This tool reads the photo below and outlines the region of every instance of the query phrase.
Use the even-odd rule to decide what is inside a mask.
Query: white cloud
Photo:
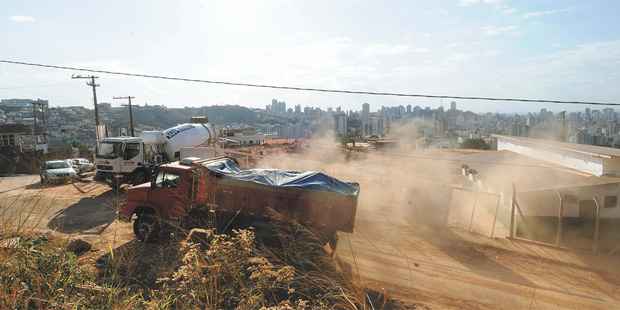
[[[504,0],[459,0],[459,5],[463,6],[467,6],[479,4],[499,4]]]
[[[519,34],[518,27],[514,25],[510,25],[508,26],[488,26],[482,27],[482,30],[485,35],[490,36],[496,36],[509,34],[512,35],[517,35]]]
[[[407,53],[411,50],[410,46],[401,44],[374,44],[368,46],[363,49],[363,55],[368,57],[379,56],[390,56],[401,55]]]
[[[550,10],[536,11],[528,12],[522,15],[525,19],[533,18],[556,14],[570,11],[570,8],[567,8],[563,9],[556,9]]]
[[[413,49],[413,52],[418,53],[426,53],[430,52],[430,49],[426,48],[417,48]]]
[[[588,99],[594,101],[617,101],[620,96],[620,90],[617,86],[620,81],[620,77],[613,75],[620,71],[620,41],[608,41],[604,42],[592,42],[565,49],[540,57],[533,58],[513,69],[511,75],[515,77],[514,85],[518,85],[524,93],[531,92],[538,96],[558,97],[558,99]],[[518,84],[517,77],[521,80],[529,80],[529,83]]]
[[[36,21],[34,17],[32,16],[18,15],[14,15],[16,16],[10,16],[9,19],[10,20],[14,22],[21,23],[29,23],[34,22]]]
[[[502,8],[502,13],[507,14],[505,15],[510,15],[516,13],[518,10],[514,8],[510,7],[506,7]]]

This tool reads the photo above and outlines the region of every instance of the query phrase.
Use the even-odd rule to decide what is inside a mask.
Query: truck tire
[[[151,213],[143,212],[138,215],[138,217],[134,222],[133,227],[134,233],[137,239],[142,242],[147,242],[149,243],[157,241],[160,233],[160,226],[158,221],[155,215]]]

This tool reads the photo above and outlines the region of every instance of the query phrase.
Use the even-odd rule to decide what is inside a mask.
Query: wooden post
[[[501,193],[497,196],[498,200],[496,206],[493,223],[492,224],[491,232],[490,237],[493,238],[494,238],[494,234],[496,223],[500,205],[503,199],[502,199],[503,197]]]
[[[475,200],[473,206],[471,215],[470,220],[469,228],[468,231],[471,232],[473,219],[474,217],[477,204],[478,200],[478,192],[475,192]]]
[[[597,196],[594,196],[593,199],[594,200],[596,209],[595,210],[595,227],[593,245],[592,249],[595,254],[598,253],[599,232],[599,226],[600,210],[600,206],[597,200]]]
[[[515,214],[516,194],[516,188],[514,183],[512,183],[512,188],[511,207],[510,227],[510,237],[513,238],[516,236],[515,231],[516,230],[515,223]]]
[[[560,246],[562,241],[563,229],[563,218],[564,200],[560,192],[556,191],[557,194],[559,198],[560,204],[558,214],[558,223],[555,242],[556,246]]]

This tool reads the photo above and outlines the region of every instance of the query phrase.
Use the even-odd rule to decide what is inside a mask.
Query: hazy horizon
[[[90,3],[62,1],[43,3],[27,1],[8,1],[0,17],[0,40],[8,43],[0,54],[3,59],[202,79],[321,88],[453,95],[620,102],[620,24],[615,15],[620,3],[605,1],[542,1],[457,0],[427,2],[315,1],[311,2],[267,1],[236,4],[229,1],[186,1],[179,3],[152,1]],[[136,96],[135,103],[174,107],[216,105],[239,105],[261,109],[275,98],[286,101],[289,107],[296,105],[359,110],[366,101],[373,111],[383,106],[414,105],[448,108],[451,100],[366,96],[262,89],[99,75],[98,101],[119,104],[112,96]],[[92,106],[91,90],[80,80],[70,80],[71,74],[76,72],[0,64],[0,98],[40,98],[49,100],[52,106]],[[582,111],[587,106],[529,103],[484,102],[456,100],[460,109],[478,112],[534,112],[544,108],[554,111]]]

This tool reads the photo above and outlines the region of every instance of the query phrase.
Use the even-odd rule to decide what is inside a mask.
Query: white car
[[[73,179],[77,176],[77,172],[72,166],[69,161],[65,160],[55,160],[51,161],[46,161],[44,166],[42,168],[40,174],[42,184],[50,183],[63,182]]]
[[[70,160],[74,168],[80,173],[86,172],[93,171],[95,168],[94,164],[89,161],[88,159],[82,158],[75,158]]]

